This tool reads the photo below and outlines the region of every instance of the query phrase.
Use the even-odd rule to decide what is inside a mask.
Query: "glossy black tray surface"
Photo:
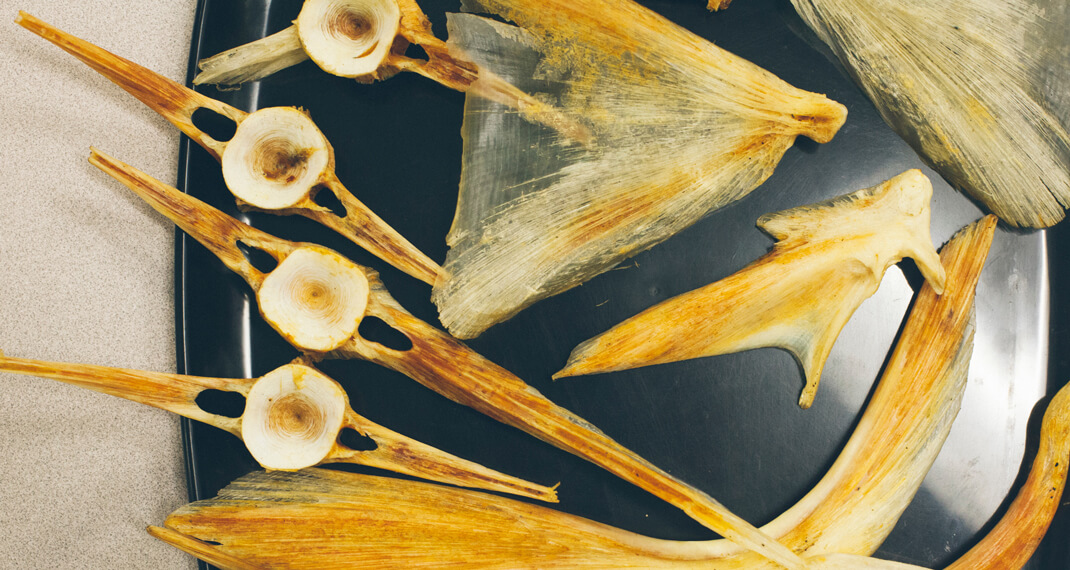
[[[822,200],[881,182],[909,168],[922,168],[934,183],[932,235],[938,246],[982,212],[937,176],[885,125],[867,99],[812,40],[786,0],[738,0],[725,13],[707,13],[704,0],[646,1],[648,7],[806,90],[824,93],[849,107],[848,122],[832,142],[822,146],[801,138],[786,154],[774,175],[751,195],[585,285],[534,306],[468,344],[657,465],[714,496],[744,518],[762,525],[799,500],[825,473],[854,427],[896,336],[920,276],[909,261],[889,271],[879,293],[861,307],[842,334],[827,365],[815,404],[807,411],[795,405],[803,383],[800,370],[788,352],[767,349],[596,376],[550,381],[575,345],[647,307],[730,274],[766,252],[773,242],[753,224],[761,214]],[[1042,404],[1070,376],[1066,257],[1070,247],[1065,224],[1047,232],[1011,231],[1001,225],[978,291],[976,348],[962,410],[937,464],[877,556],[938,568],[962,554],[996,521],[1031,462]],[[445,237],[455,208],[460,167],[463,96],[410,73],[371,86],[333,77],[307,62],[237,91],[200,91],[248,111],[269,106],[299,106],[307,109],[336,149],[339,179],[373,210],[437,262],[446,258]],[[546,485],[561,481],[559,509],[652,536],[683,540],[711,538],[711,533],[675,509],[579,459],[449,401],[397,373],[366,362],[324,362],[323,370],[343,383],[357,412],[396,431],[507,473]],[[259,318],[251,290],[196,242],[180,234],[175,248],[179,371],[195,375],[257,377],[293,359],[298,353]],[[214,160],[201,148],[183,138],[179,182],[184,190],[279,237],[323,244],[377,270],[396,299],[419,318],[437,324],[429,287],[390,267],[339,236],[302,218],[238,213]],[[300,0],[201,0],[194,31],[190,63],[284,28],[298,15]],[[184,419],[190,500],[209,498],[230,481],[258,467],[237,437]],[[1068,516],[1061,512],[1029,568],[1068,568]],[[459,10],[459,1],[421,1],[439,37],[445,37],[445,12]]]

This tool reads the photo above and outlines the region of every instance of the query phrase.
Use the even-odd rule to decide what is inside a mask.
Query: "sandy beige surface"
[[[0,142],[0,349],[9,356],[80,362],[164,371],[174,371],[172,226],[124,188],[86,162],[91,144],[168,182],[176,179],[179,133],[148,109],[68,55],[12,22],[19,8],[174,79],[184,80],[195,1],[144,2],[129,0],[0,0],[0,104],[6,119]],[[194,568],[193,559],[149,537],[144,530],[187,501],[177,418],[165,412],[47,380],[0,374],[0,568]]]

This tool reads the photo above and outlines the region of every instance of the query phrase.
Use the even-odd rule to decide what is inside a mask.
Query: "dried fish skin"
[[[806,383],[799,404],[806,409],[812,404],[825,362],[838,335],[859,305],[876,291],[887,268],[907,256],[915,259],[924,276],[936,291],[942,293],[946,276],[929,234],[931,183],[919,170],[911,170],[878,185],[825,202],[760,217],[757,225],[779,240],[771,252],[729,277],[658,304],[578,345],[555,378],[614,371],[771,346],[789,350],[802,366]]]
[[[859,2],[847,0],[791,0],[802,18],[832,50],[877,107],[887,123],[948,181],[979,201],[1009,224],[1026,227],[1047,227],[1062,219],[1070,199],[1070,62],[1070,6],[1059,0],[1024,0],[1006,1],[960,0],[941,2],[886,0]]]
[[[464,6],[498,14],[521,28],[465,14],[449,16],[450,45],[480,65],[585,125],[593,143],[583,148],[549,129],[526,122],[508,108],[483,100],[467,97],[462,135],[464,142],[460,197],[454,222],[448,237],[447,277],[438,281],[432,295],[446,329],[459,338],[472,338],[537,301],[572,288],[665,239],[762,184],[798,134],[827,142],[845,120],[846,108],[822,96],[796,89],[764,70],[726,52],[644,8],[627,1],[542,2],[520,0]]]

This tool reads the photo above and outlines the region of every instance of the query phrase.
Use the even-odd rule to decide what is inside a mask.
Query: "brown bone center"
[[[256,157],[256,168],[266,179],[287,183],[293,183],[306,169],[311,150],[303,148],[297,148],[288,140],[275,138],[264,141],[257,150]]]
[[[268,427],[274,433],[289,437],[295,437],[299,439],[309,439],[319,433],[324,422],[323,411],[305,396],[299,393],[290,393],[284,395],[272,403],[268,411]]]

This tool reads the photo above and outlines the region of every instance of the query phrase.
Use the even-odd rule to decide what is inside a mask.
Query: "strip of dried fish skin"
[[[825,362],[841,330],[861,303],[875,293],[886,270],[904,257],[912,257],[936,292],[943,292],[945,273],[929,235],[931,183],[919,170],[911,170],[878,185],[821,203],[761,216],[757,225],[779,240],[771,252],[729,277],[662,302],[578,345],[555,378],[614,371],[771,346],[782,348],[792,353],[802,366],[806,383],[798,404],[807,409],[813,402]]]
[[[887,123],[947,180],[981,202],[1004,221],[1017,226],[1047,227],[1061,220],[1070,201],[1070,76],[1070,8],[1064,0],[953,0],[934,2],[923,0],[792,0],[799,14],[836,55],[875,104]]]
[[[274,558],[296,567],[317,567],[325,563],[381,567],[439,567],[448,562],[464,568],[654,568],[663,566],[726,569],[773,569],[775,565],[727,541],[679,542],[651,539],[558,512],[480,494],[407,482],[309,470],[294,475],[254,474],[232,484],[219,497],[182,507],[165,524],[190,540],[218,541],[222,553],[271,566]],[[817,486],[801,501],[762,529],[808,557],[809,568],[850,568],[849,561],[865,562],[883,541],[921,483],[946,438],[961,403],[972,349],[974,291],[996,227],[991,215],[959,232],[941,253],[948,270],[947,290],[940,296],[927,284],[918,295],[900,340],[865,413],[837,461]],[[294,539],[290,527],[325,535],[332,541],[332,560],[322,558],[317,540],[302,541],[304,549],[281,543]],[[849,553],[854,557],[823,557],[824,552]],[[1070,438],[1063,437],[1063,455]],[[308,524],[291,525],[295,518]]]
[[[593,144],[580,148],[549,129],[525,121],[505,107],[472,97],[466,99],[460,197],[455,219],[447,240],[451,248],[446,263],[450,276],[438,282],[432,294],[443,323],[456,337],[470,338],[537,301],[576,286],[661,241],[754,189],[770,175],[797,135],[829,141],[845,120],[846,108],[822,96],[796,89],[764,70],[721,49],[644,8],[626,0],[549,1],[510,0],[467,7],[491,11],[523,27],[518,28],[468,14],[449,15],[450,43],[477,63],[582,122],[592,134]]]

